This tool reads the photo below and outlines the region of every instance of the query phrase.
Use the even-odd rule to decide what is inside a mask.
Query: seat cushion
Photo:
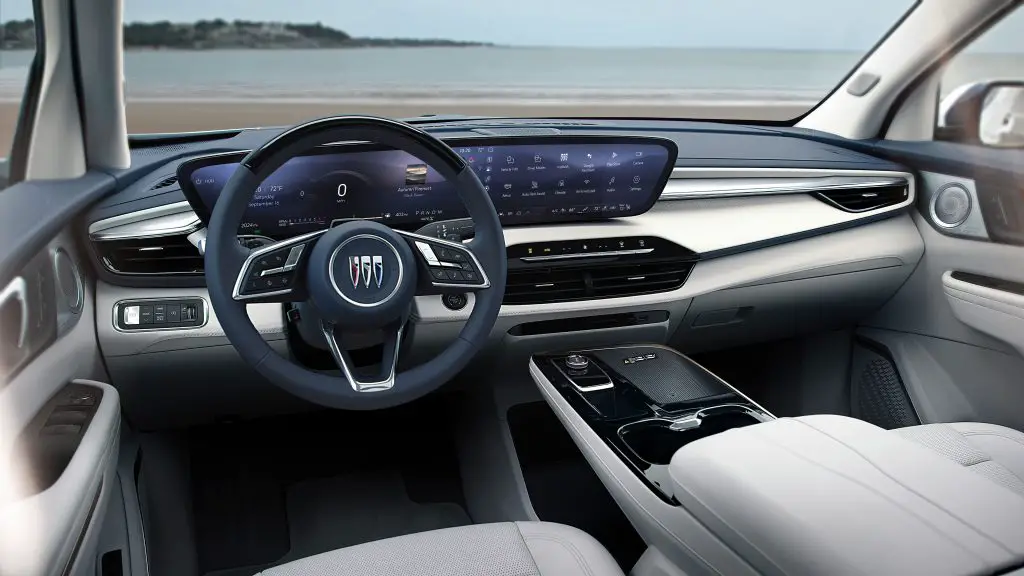
[[[263,576],[577,576],[623,576],[622,571],[604,547],[584,532],[564,525],[541,522],[518,522],[465,526],[432,531],[386,539],[324,553],[262,571]]]
[[[924,446],[995,482],[1024,496],[1024,433],[997,425],[977,423],[942,423],[916,426],[894,430],[897,434]]]

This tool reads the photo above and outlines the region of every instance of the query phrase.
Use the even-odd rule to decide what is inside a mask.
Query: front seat
[[[515,522],[474,525],[437,530],[385,539],[311,556],[266,570],[261,576],[570,576],[623,576],[623,573],[607,550],[588,534],[569,526],[543,522]]]
[[[899,429],[892,431],[907,439],[913,441],[987,478],[1024,496],[1024,433],[1006,427],[990,424],[963,422],[920,425]]]

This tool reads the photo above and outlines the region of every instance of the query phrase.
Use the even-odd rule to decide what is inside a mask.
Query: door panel
[[[1024,296],[1013,291],[1024,284],[1024,247],[1016,240],[1024,236],[1024,220],[1011,216],[1024,208],[1024,152],[953,143],[882,142],[873,150],[919,171],[923,188],[914,218],[925,244],[925,255],[912,276],[889,303],[865,322],[859,334],[885,346],[895,362],[918,414],[924,422],[971,420],[989,422],[1024,429],[1024,379]],[[960,225],[946,214],[944,223],[936,208],[943,188],[952,185],[966,191],[968,213]]]
[[[95,574],[95,547],[114,481],[121,420],[119,397],[115,389],[98,381],[105,378],[96,340],[92,285],[79,274],[85,268],[68,232],[63,232],[29,257],[27,265],[4,275],[5,286],[13,282],[24,295],[9,300],[13,305],[0,310],[0,357],[5,360],[0,378],[0,574],[36,575]]]

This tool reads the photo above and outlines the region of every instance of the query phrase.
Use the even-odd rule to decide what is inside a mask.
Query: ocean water
[[[650,48],[619,49],[500,47],[439,48],[384,48],[311,50],[128,51],[124,58],[129,100],[172,101],[195,100],[331,101],[371,100],[380,103],[416,100],[501,102],[626,102],[667,104],[693,102],[816,102],[847,74],[862,56],[856,52]],[[981,78],[1024,78],[1024,59],[1017,55],[971,54],[954,60],[944,92],[960,83]],[[0,100],[20,100],[30,52],[0,52]]]

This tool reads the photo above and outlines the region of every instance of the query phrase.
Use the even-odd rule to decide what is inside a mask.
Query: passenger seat
[[[965,422],[922,425],[892,430],[906,439],[913,441],[979,474],[1024,496],[1024,433],[1006,427],[989,424]]]

